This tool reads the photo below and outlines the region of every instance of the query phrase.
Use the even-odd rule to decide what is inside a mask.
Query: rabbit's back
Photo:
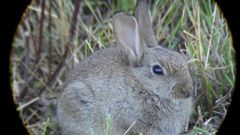
[[[102,125],[97,125],[99,120],[103,122],[108,113],[112,116],[114,116],[113,121],[116,121],[118,115],[122,113],[131,115],[125,108],[129,108],[129,112],[131,110],[129,105],[133,105],[130,100],[131,100],[131,92],[130,88],[128,84],[129,82],[125,75],[126,74],[130,75],[129,65],[128,67],[129,62],[125,51],[118,48],[108,48],[96,52],[89,57],[85,60],[79,63],[77,67],[71,71],[65,84],[63,92],[59,99],[58,108],[58,120],[62,122],[60,122],[64,134],[78,134],[91,133],[88,131],[90,127],[98,129],[97,128]],[[72,130],[67,129],[76,129],[76,131]],[[73,128],[76,126],[78,128]]]

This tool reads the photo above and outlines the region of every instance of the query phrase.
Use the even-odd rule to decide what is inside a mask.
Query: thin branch
[[[131,125],[123,135],[126,135],[135,124],[136,122],[135,120]]]
[[[23,109],[32,104],[40,99],[41,98],[37,97],[33,99],[26,103],[22,105],[17,108],[17,111],[19,111]]]
[[[36,56],[37,54],[36,61],[35,63],[38,64],[41,54],[42,46],[43,32],[44,23],[45,17],[44,10],[45,12],[45,0],[42,0],[41,7],[41,11],[40,24],[39,31],[38,46],[37,51]]]
[[[26,35],[25,41],[26,45],[26,51],[24,55],[23,62],[25,65],[29,65],[30,59],[29,55],[30,51],[29,44],[29,37],[30,39],[29,35]],[[23,75],[23,80],[27,82],[29,82],[30,78],[28,73],[27,70],[23,70],[23,74],[22,77]],[[28,91],[28,87],[26,87],[22,89],[19,96],[19,99],[24,97]]]
[[[51,76],[51,72],[52,73],[51,71],[52,67],[52,58],[51,60],[52,56],[52,35],[51,37],[52,28],[51,30],[52,18],[51,14],[52,12],[52,3],[53,2],[49,1],[49,14],[48,18],[49,16],[48,31],[50,35],[49,37],[48,48],[48,62],[49,76]]]
[[[73,13],[71,26],[70,28],[68,41],[66,42],[64,46],[65,46],[65,51],[62,57],[62,61],[61,62],[57,67],[56,69],[50,77],[48,82],[47,85],[47,86],[51,87],[53,80],[55,80],[57,76],[62,68],[64,64],[64,62],[69,52],[69,48],[68,46],[72,45],[72,42],[73,38],[75,35],[76,26],[78,21],[78,16],[80,8],[80,0],[75,0],[74,6],[75,5]],[[44,92],[44,88],[42,89],[41,89],[39,94],[42,94]]]

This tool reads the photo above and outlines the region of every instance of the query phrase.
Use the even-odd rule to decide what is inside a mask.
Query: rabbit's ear
[[[146,0],[141,0],[138,4],[137,8],[136,9],[135,16],[137,20],[137,22],[139,26],[139,30],[140,34],[142,37],[145,43],[148,47],[154,47],[158,45],[158,44],[155,37],[152,25],[151,17]]]
[[[139,62],[143,55],[144,49],[145,48],[144,43],[141,39],[139,35],[138,25],[136,20],[134,17],[124,13],[119,13],[113,17],[113,29],[116,39],[117,45],[120,47],[128,49],[130,52],[131,58],[134,58],[131,60],[136,60]]]

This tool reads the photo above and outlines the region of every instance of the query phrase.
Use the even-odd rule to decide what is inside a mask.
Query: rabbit
[[[191,115],[193,83],[189,72],[189,68],[187,64],[187,60],[178,52],[159,46],[154,35],[150,13],[146,1],[140,1],[136,9],[135,17],[125,13],[121,12],[115,15],[112,20],[113,32],[116,39],[116,47],[110,47],[96,51],[87,58],[79,63],[80,64],[70,71],[63,87],[63,92],[58,100],[57,107],[57,117],[60,129],[63,135],[80,135],[101,134],[107,132],[116,135],[138,135],[141,133],[144,135],[178,135]],[[107,126],[106,119],[109,115],[110,122],[109,131],[106,131]]]

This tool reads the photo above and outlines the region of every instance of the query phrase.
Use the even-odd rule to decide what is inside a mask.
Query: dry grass
[[[63,83],[68,69],[75,65],[84,58],[96,50],[104,48],[113,43],[114,39],[112,32],[111,19],[116,11],[125,11],[133,15],[137,0],[128,1],[126,0],[110,0],[106,1],[100,0],[94,2],[90,0],[75,1],[67,0],[35,0],[30,6],[18,28],[13,46],[12,54],[14,95],[19,107],[17,108],[27,128],[33,134],[58,134],[53,118],[56,99],[61,91],[61,86]],[[191,64],[191,73],[194,79],[194,99],[195,107],[191,118],[188,125],[186,126],[185,131],[191,134],[214,134],[227,112],[227,108],[230,102],[231,94],[234,86],[235,74],[235,52],[232,46],[231,36],[225,21],[217,6],[212,1],[182,0],[170,0],[166,1],[154,0],[149,4],[151,11],[155,34],[159,43],[165,47],[179,51],[186,56]]]

